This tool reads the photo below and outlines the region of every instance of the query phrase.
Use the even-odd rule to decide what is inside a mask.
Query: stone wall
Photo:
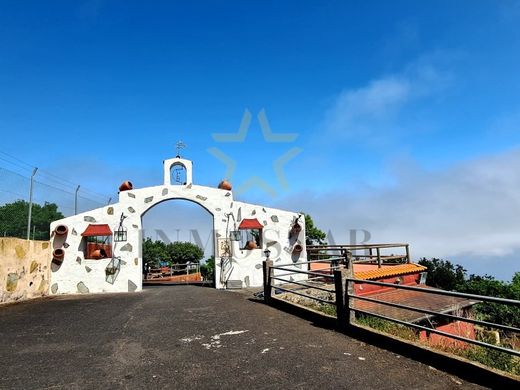
[[[0,238],[0,304],[39,297],[48,295],[49,287],[51,255],[50,243],[47,241],[35,241],[6,237]]]

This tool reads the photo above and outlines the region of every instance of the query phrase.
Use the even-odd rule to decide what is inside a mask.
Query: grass
[[[492,368],[516,375],[520,375],[520,359],[508,353],[499,351],[489,348],[479,346],[469,345],[467,348],[441,347],[437,345],[433,345],[429,347],[456,355],[482,364]],[[356,322],[360,324],[391,335],[407,340],[419,342],[418,333],[409,327],[386,320],[366,315],[363,315],[356,318]],[[481,336],[476,338],[483,342],[493,343],[493,340]],[[500,345],[509,348],[513,348],[513,346],[503,342]]]
[[[362,315],[356,318],[356,322],[361,325],[367,326],[372,328],[395,336],[406,340],[419,341],[419,338],[416,332],[412,329],[406,326],[395,323],[391,321],[386,320],[375,317],[364,315]]]

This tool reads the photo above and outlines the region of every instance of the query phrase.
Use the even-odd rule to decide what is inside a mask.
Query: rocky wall
[[[39,297],[47,295],[49,290],[50,269],[51,257],[51,249],[49,241],[36,241],[7,237],[2,237],[0,240],[0,304]]]

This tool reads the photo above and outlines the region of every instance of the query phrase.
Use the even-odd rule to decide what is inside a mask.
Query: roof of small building
[[[384,292],[364,295],[367,297],[381,301],[389,302],[432,311],[439,313],[451,313],[457,310],[471,306],[478,302],[464,298],[439,295],[432,293],[433,288],[425,285],[418,285],[417,287],[425,288],[425,292],[400,289]],[[427,314],[416,311],[384,305],[384,304],[354,299],[354,308],[368,312],[399,320],[410,322],[417,322],[427,318]]]
[[[386,265],[382,265],[380,269],[377,264],[354,264],[354,270],[355,278],[364,280],[379,279],[401,275],[426,271],[427,269],[426,267],[413,263],[405,263],[407,264]]]
[[[253,219],[243,219],[240,224],[239,227],[239,229],[262,229],[264,226],[258,221],[259,220],[255,218]]]
[[[108,224],[89,224],[87,228],[81,235],[85,237],[94,236],[108,236],[112,235],[112,232]]]

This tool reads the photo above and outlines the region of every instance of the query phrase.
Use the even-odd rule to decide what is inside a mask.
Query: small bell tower
[[[192,184],[192,168],[193,166],[192,161],[185,159],[181,158],[180,153],[181,149],[186,148],[185,144],[180,141],[176,145],[177,153],[176,157],[170,159],[164,160],[163,164],[164,168],[164,185],[188,185]],[[172,181],[172,171],[174,176]]]

